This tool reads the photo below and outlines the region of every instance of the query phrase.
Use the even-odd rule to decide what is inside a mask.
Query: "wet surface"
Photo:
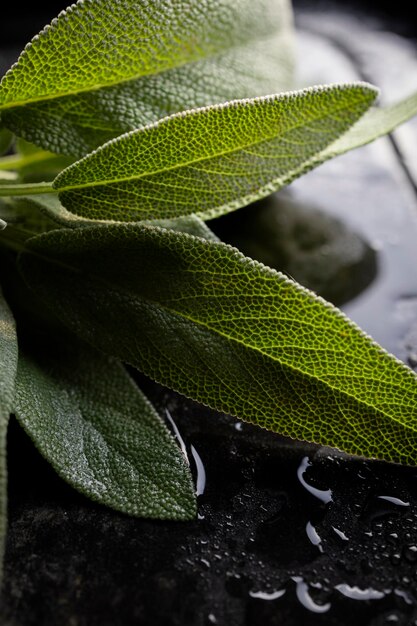
[[[10,626],[124,626],[137,625],[201,626],[215,624],[227,626],[366,626],[417,626],[417,469],[352,458],[326,448],[293,442],[203,408],[136,376],[167,422],[188,458],[195,477],[199,506],[198,520],[186,524],[132,519],[90,502],[57,478],[14,422],[10,429],[10,526],[7,549],[2,624]],[[323,166],[290,187],[290,202],[299,207],[314,207],[326,224],[337,224],[338,241],[353,241],[362,251],[354,263],[331,260],[336,295],[342,278],[351,290],[349,297],[340,295],[344,310],[387,348],[417,368],[417,198],[413,183],[413,168],[405,163],[417,163],[417,152],[410,142],[397,136],[395,143],[389,138]],[[377,61],[375,32],[383,49],[382,26],[328,14],[328,22],[307,11],[299,13],[301,67],[300,84],[369,77],[379,84],[376,67],[389,67],[389,57]],[[328,258],[330,239],[305,246],[306,233],[316,232],[308,216],[295,229],[293,256],[286,252],[287,272],[292,273],[296,264],[311,267],[311,253]],[[398,55],[412,65],[416,47],[410,41],[397,40]],[[237,235],[238,221],[224,226],[226,239]],[[270,243],[267,254],[285,254]],[[373,45],[372,64],[366,51]],[[390,47],[395,46],[392,34],[387,35]],[[389,100],[390,84],[384,85]]]
[[[293,443],[245,424],[238,429],[235,420],[204,409],[148,384],[148,393],[162,412],[167,407],[184,441],[199,490],[199,519],[190,523],[170,523],[130,519],[86,501],[55,477],[14,423],[11,428],[10,472],[11,480],[10,525],[6,579],[5,624],[144,624],[201,625],[205,624],[254,625],[352,624],[417,624],[417,602],[415,597],[417,554],[417,469],[347,458],[316,447]],[[25,459],[25,474],[21,468],[21,458]]]

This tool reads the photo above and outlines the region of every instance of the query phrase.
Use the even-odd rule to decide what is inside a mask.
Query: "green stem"
[[[16,154],[8,155],[0,158],[0,170],[18,170],[26,166],[52,159],[51,158],[51,153],[44,151],[39,151],[32,154],[26,155],[24,156]]]
[[[0,184],[0,196],[22,196],[39,194],[56,193],[51,183],[43,182],[31,184],[30,183],[24,184]]]

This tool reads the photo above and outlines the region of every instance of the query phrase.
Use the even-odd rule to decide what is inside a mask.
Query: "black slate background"
[[[13,420],[9,429],[10,520],[0,624],[7,626],[160,626],[198,626],[217,624],[228,626],[380,626],[417,624],[417,469],[351,458],[324,448],[293,442],[219,414],[184,399],[135,374],[163,416],[168,408],[189,449],[192,444],[203,459],[207,477],[205,492],[199,499],[199,520],[185,524],[132,519],[88,501],[59,480]],[[350,188],[351,204],[364,202],[364,188],[378,186],[381,218],[392,211],[393,184],[399,196],[407,182],[390,179],[377,163],[363,159],[362,178]],[[23,18],[21,5],[14,2],[7,20],[2,20],[1,47],[16,45],[11,36],[15,23],[26,25],[22,44],[60,10],[58,3],[37,3],[37,18]],[[380,3],[375,7],[368,5],[367,12],[373,22],[412,38],[414,24],[406,18],[406,2]],[[346,181],[342,171],[331,187],[324,171],[294,187],[295,198],[306,199],[306,185],[310,185],[313,204],[319,202],[321,188],[326,194],[328,204],[338,204]],[[412,363],[417,348],[416,333],[400,324],[401,332],[385,340]],[[311,460],[303,478],[315,488],[332,491],[332,501],[326,504],[306,490],[297,477],[297,470],[305,457]],[[359,601],[347,597],[335,588],[342,584],[382,597]],[[271,593],[283,589],[286,594],[275,600],[263,600],[250,595],[257,592]],[[309,540],[305,529],[310,521],[321,539],[320,548]],[[236,217],[232,229],[228,220],[216,226],[225,236],[240,225]],[[379,499],[384,495],[399,499],[404,505]],[[409,297],[416,297],[414,281],[410,279]],[[374,316],[384,317],[387,311],[375,309]],[[332,606],[325,612],[315,612],[327,604]],[[377,266],[383,253],[377,250]],[[302,13],[306,4],[296,3]],[[334,529],[346,534],[345,541]]]

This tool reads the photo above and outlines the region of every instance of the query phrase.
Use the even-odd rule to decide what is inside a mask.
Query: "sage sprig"
[[[196,505],[189,468],[161,419],[122,367],[127,362],[162,383],[202,403],[282,434],[339,448],[347,452],[402,463],[416,464],[416,374],[381,348],[334,307],[281,274],[246,257],[218,240],[203,221],[231,211],[277,190],[328,159],[378,138],[417,113],[417,94],[385,110],[374,106],[378,89],[365,83],[324,85],[291,92],[293,67],[291,13],[287,0],[191,0],[185,4],[174,0],[81,0],[61,14],[32,41],[0,83],[0,149],[7,151],[12,138],[15,150],[0,158],[0,254],[4,262],[0,278],[7,301],[0,301],[0,445],[0,482],[3,488],[0,522],[4,526],[5,434],[8,415],[12,412],[59,475],[88,497],[131,515],[187,520],[195,515]],[[17,319],[18,355],[13,319],[8,305]]]

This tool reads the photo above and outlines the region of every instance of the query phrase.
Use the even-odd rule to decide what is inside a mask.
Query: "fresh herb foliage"
[[[0,365],[1,369],[0,390],[0,558],[2,563],[4,544],[4,540],[7,522],[7,480],[6,457],[6,439],[7,427],[10,413],[14,410],[14,389],[18,357],[18,349],[15,325],[13,317],[0,291]],[[0,579],[1,577],[1,565],[0,567]]]
[[[91,498],[132,515],[176,519],[193,518],[196,508],[189,468],[166,427],[121,365],[129,363],[159,382],[205,404],[282,434],[339,448],[347,452],[396,462],[416,464],[417,375],[381,348],[333,306],[276,271],[257,263],[219,240],[203,222],[274,192],[324,161],[376,139],[417,113],[417,94],[387,109],[372,107],[378,90],[365,83],[327,85],[290,92],[293,68],[291,14],[287,0],[154,0],[81,0],[59,16],[30,43],[0,84],[0,149],[6,153],[13,139],[14,151],[0,158],[1,280],[7,301],[0,299],[0,528],[5,529],[5,436],[9,414],[13,412],[40,451],[64,479]],[[11,306],[17,322],[18,351]]]

